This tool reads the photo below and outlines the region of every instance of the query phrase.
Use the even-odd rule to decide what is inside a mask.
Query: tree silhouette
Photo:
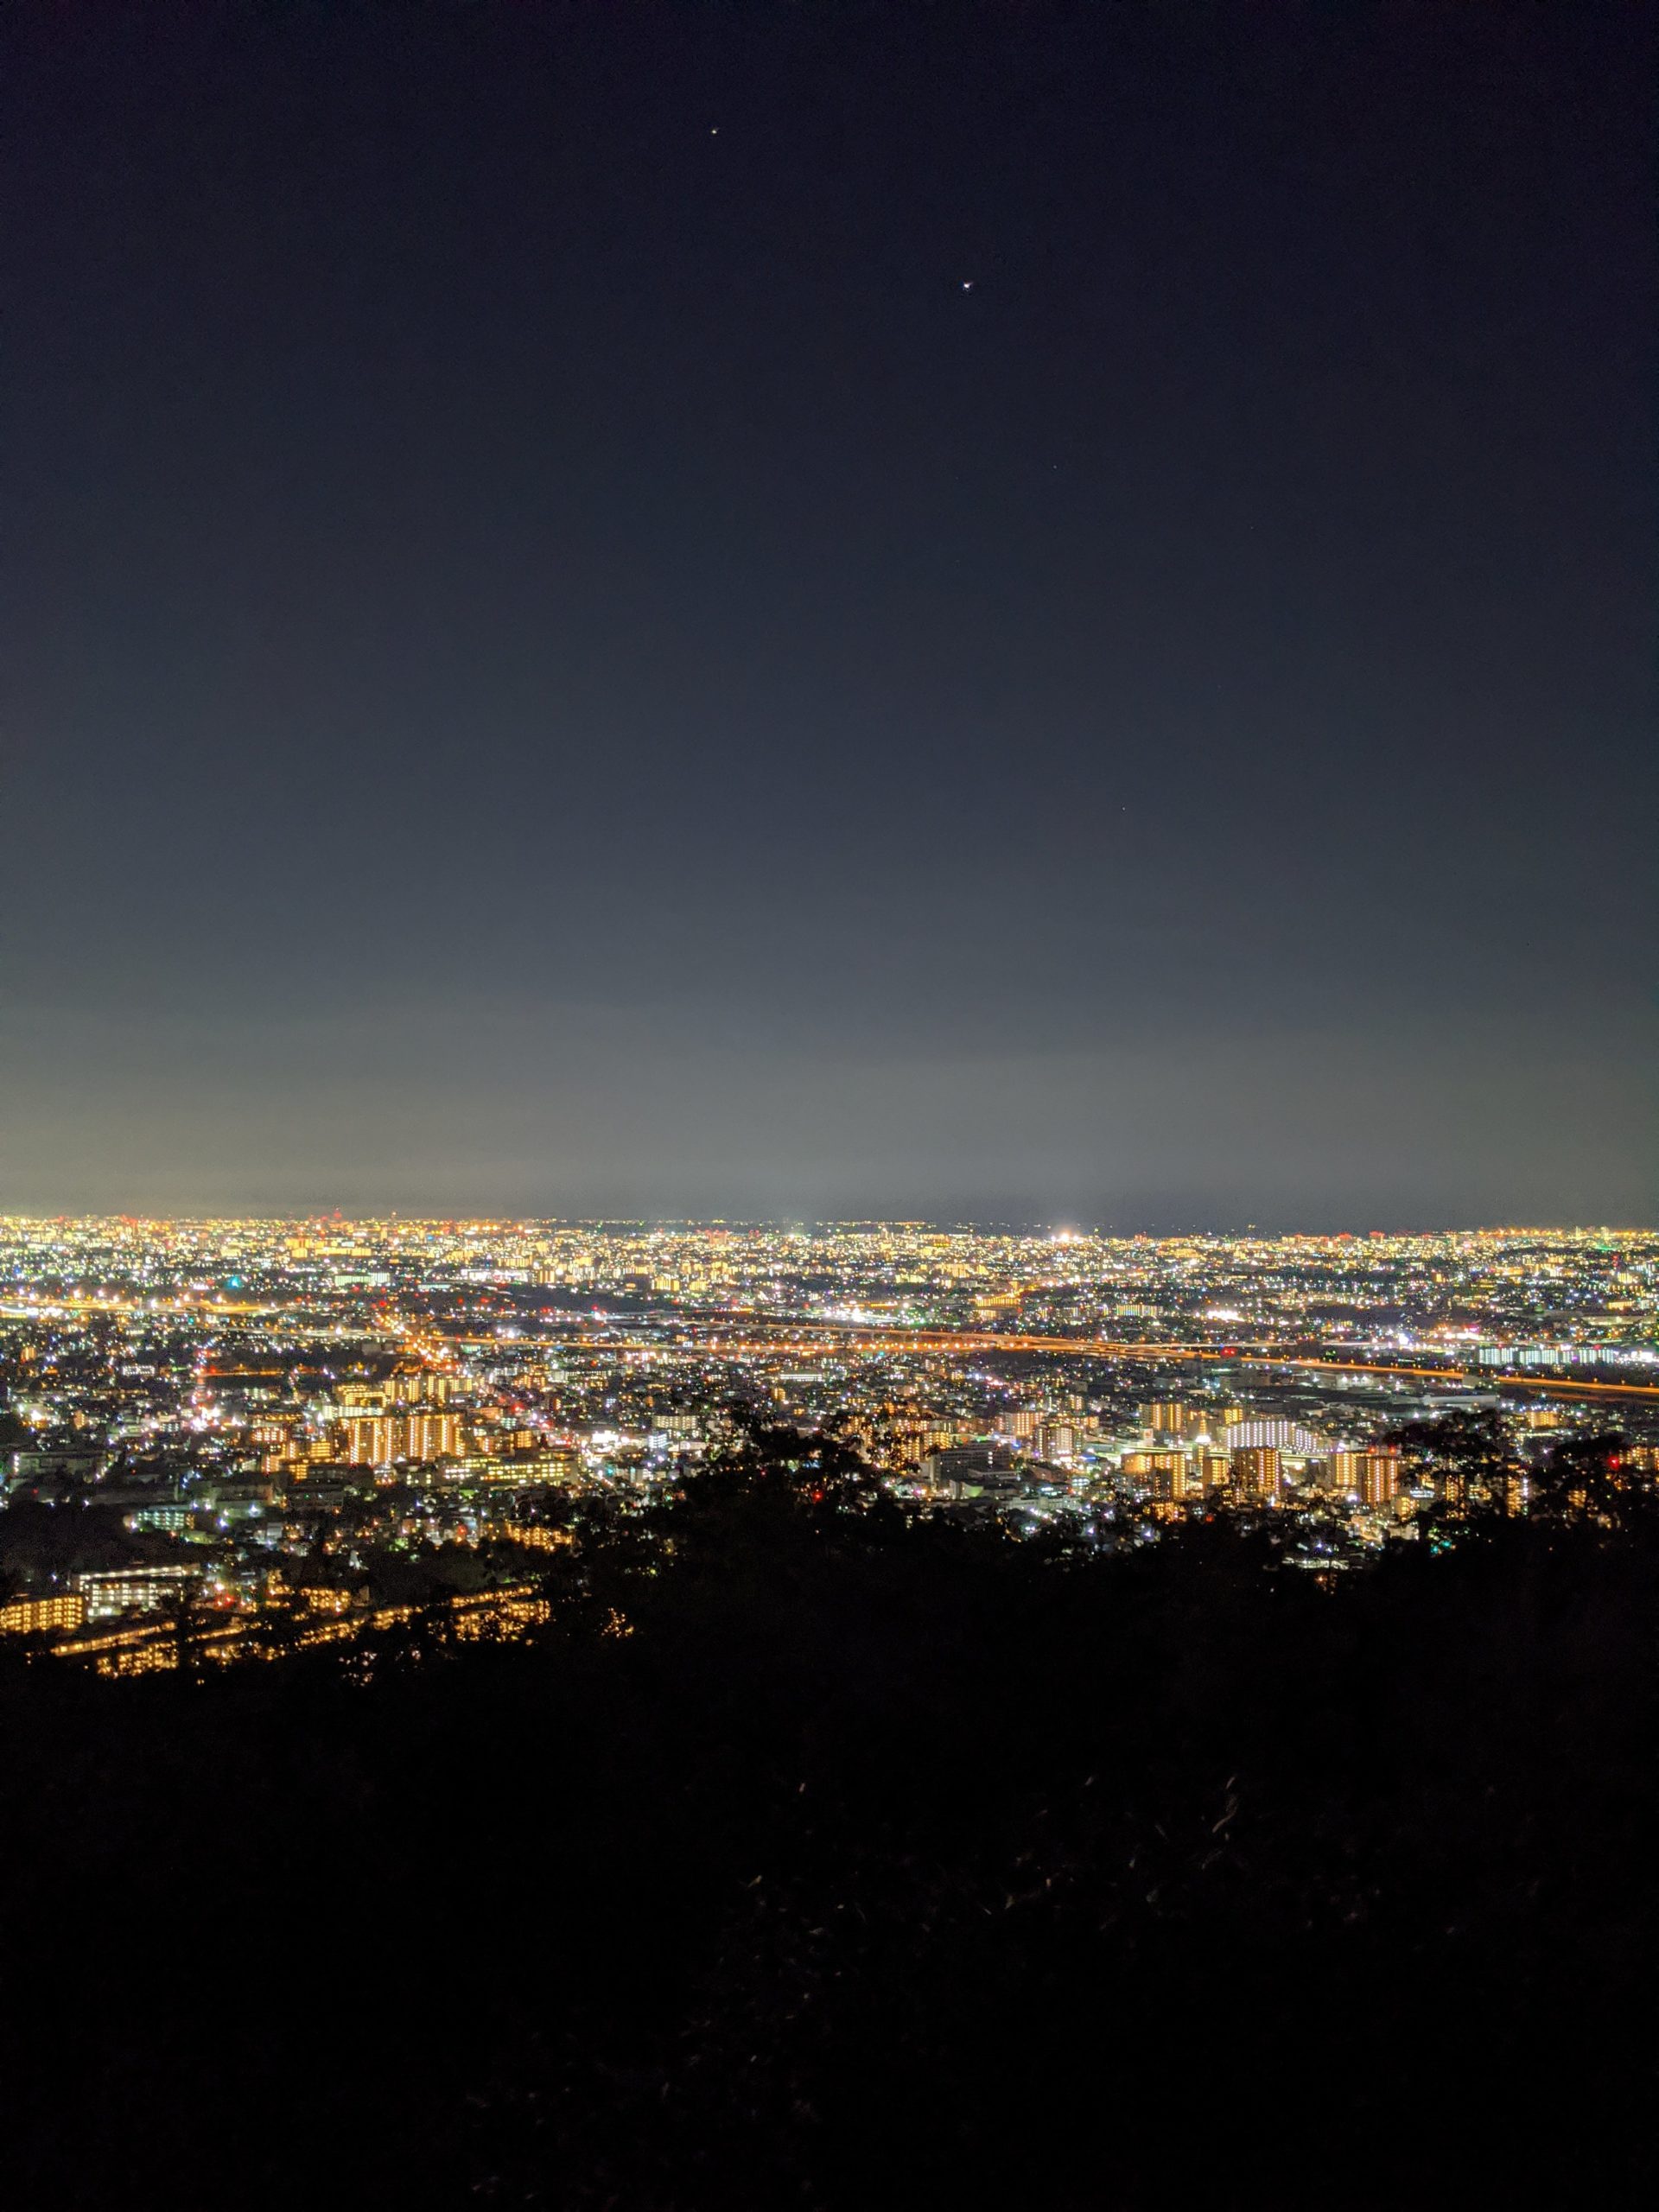
[[[202,1600],[201,1577],[192,1574],[175,1582],[165,1595],[160,1611],[173,1649],[175,1667],[181,1676],[194,1680],[200,1676],[202,1634],[207,1621]]]
[[[1388,1441],[1401,1447],[1414,1474],[1433,1489],[1433,1502],[1423,1517],[1427,1525],[1459,1524],[1485,1517],[1501,1521],[1510,1519],[1518,1503],[1518,1482],[1525,1471],[1515,1451],[1511,1426],[1502,1414],[1491,1408],[1457,1408],[1436,1417],[1402,1423],[1388,1431]]]
[[[30,1999],[0,2016],[12,2194],[44,2209],[219,2202],[228,2171],[261,2211],[317,2190],[427,2212],[457,2204],[639,2212],[1018,2202],[1040,2212],[1274,2202],[1287,2208],[1649,2201],[1655,2024],[1630,1999],[1659,1950],[1654,1625],[1659,1536],[1605,1439],[1605,1492],[1580,1439],[1521,1516],[1447,1520],[1448,1547],[1390,1544],[1366,1568],[1325,1578],[1296,1569],[1297,1512],[1200,1513],[1148,1546],[1053,1533],[1036,1542],[893,1506],[825,1440],[755,1418],[664,1502],[582,1501],[550,1568],[554,1624],[518,1643],[366,1637],[289,1662],[118,1681],[0,1657],[0,1857],[10,1971]],[[105,1905],[134,1872],[235,1939],[237,1968],[259,1996],[226,2018],[176,1975],[177,1918]],[[352,2063],[312,2067],[297,2120],[260,2101],[332,2027],[335,1980],[295,1971],[316,1925],[351,1951]],[[1458,2094],[1415,2099],[1408,2061],[1431,2037],[1458,2053]]]
[[[1657,1510],[1653,1480],[1628,1464],[1626,1438],[1617,1431],[1600,1431],[1566,1439],[1554,1445],[1534,1475],[1534,1512],[1546,1522],[1584,1524],[1604,1531],[1635,1535],[1652,1523]]]
[[[270,1659],[288,1658],[302,1648],[307,1624],[311,1617],[303,1590],[285,1586],[279,1592],[267,1597],[245,1630],[251,1643]]]

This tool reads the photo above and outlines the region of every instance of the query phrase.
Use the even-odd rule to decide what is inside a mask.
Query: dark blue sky
[[[1654,1219],[1650,14],[1640,9],[474,6],[31,10],[13,15],[7,145],[10,499],[0,959],[0,1207],[967,1214],[1149,1226]]]

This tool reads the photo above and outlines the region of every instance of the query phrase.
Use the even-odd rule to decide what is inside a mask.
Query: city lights
[[[193,1649],[222,1661],[272,1655],[269,1624],[302,1605],[296,1648],[388,1630],[423,1605],[450,1608],[459,1633],[525,1634],[550,1617],[536,1581],[572,1550],[569,1516],[587,1499],[644,1513],[721,1456],[747,1421],[836,1437],[909,1513],[1001,1522],[1014,1536],[1060,1529],[1108,1548],[1217,1510],[1314,1520],[1351,1555],[1412,1538],[1433,1491],[1389,1439],[1405,1422],[1467,1409],[1508,1408],[1535,1452],[1616,1414],[1633,1474],[1651,1467],[1658,1427],[1659,1237],[1642,1232],[1497,1230],[1424,1236],[1149,1238],[863,1222],[783,1230],[765,1224],[314,1220],[10,1220],[0,1224],[0,1338],[8,1386],[4,1539],[16,1590],[0,1630],[112,1672],[166,1667]]]

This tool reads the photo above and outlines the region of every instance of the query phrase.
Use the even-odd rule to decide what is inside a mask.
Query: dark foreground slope
[[[1320,1583],[1220,1522],[1125,1558],[1082,1562],[817,1497],[808,1474],[720,1478],[647,1536],[636,1524],[592,1547],[543,1643],[499,1648],[391,1644],[346,1665],[304,1657],[204,1680],[97,1682],[48,1663],[9,1671],[3,1696],[4,2193],[19,2206],[360,2204],[672,2207],[994,2203],[1099,2207],[1643,2202],[1656,2179],[1656,1550],[1643,1535],[1515,1527]]]

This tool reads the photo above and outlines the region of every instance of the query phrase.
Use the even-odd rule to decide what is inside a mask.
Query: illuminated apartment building
[[[403,1424],[386,1415],[349,1415],[336,1424],[335,1433],[341,1457],[352,1465],[372,1466],[390,1465],[397,1455],[397,1443]]]
[[[1230,1455],[1224,1452],[1205,1451],[1194,1456],[1194,1469],[1203,1492],[1207,1495],[1224,1487],[1230,1480],[1231,1470]]]
[[[343,1457],[352,1465],[385,1467],[398,1460],[427,1461],[441,1457],[458,1457],[462,1448],[461,1416],[449,1413],[416,1411],[404,1414],[348,1416],[336,1425],[336,1439]]]
[[[1232,1449],[1229,1456],[1231,1478],[1243,1496],[1256,1497],[1274,1497],[1281,1487],[1281,1454],[1276,1447],[1270,1446],[1248,1446]]]
[[[1360,1491],[1366,1453],[1343,1450],[1331,1454],[1326,1463],[1329,1488],[1342,1495],[1357,1496]]]
[[[447,1374],[426,1369],[413,1370],[400,1370],[393,1375],[388,1386],[392,1402],[400,1404],[447,1402],[452,1393],[452,1380]]]
[[[1275,1451],[1310,1456],[1320,1450],[1320,1440],[1304,1427],[1286,1420],[1252,1419],[1227,1424],[1223,1439],[1230,1450],[1271,1448]]]
[[[458,1414],[444,1412],[412,1413],[399,1425],[404,1432],[404,1456],[414,1461],[426,1461],[442,1457],[458,1457],[461,1450],[461,1421]],[[529,1449],[536,1440],[534,1431],[515,1432],[515,1441],[519,1435],[527,1440],[517,1448]]]
[[[1332,1454],[1329,1461],[1330,1486],[1339,1493],[1357,1497],[1363,1505],[1375,1506],[1388,1503],[1399,1491],[1402,1461],[1398,1452],[1343,1452]]]
[[[1393,1500],[1399,1490],[1402,1462],[1400,1454],[1390,1452],[1374,1452],[1362,1455],[1358,1491],[1362,1503],[1370,1506],[1382,1505]]]
[[[1185,1433],[1189,1411],[1185,1403],[1177,1401],[1152,1402],[1141,1406],[1138,1410],[1142,1425],[1155,1433],[1178,1434]]]
[[[198,1581],[198,1570],[185,1566],[157,1566],[84,1573],[76,1577],[77,1592],[84,1598],[86,1621],[118,1617],[130,1611],[157,1611],[180,1592],[181,1586]]]
[[[1178,1500],[1188,1494],[1190,1467],[1187,1454],[1183,1451],[1157,1450],[1127,1452],[1122,1462],[1122,1473],[1146,1483],[1154,1497]]]
[[[60,1628],[73,1629],[81,1626],[86,1616],[87,1600],[79,1591],[15,1598],[0,1605],[0,1633],[26,1634]]]

